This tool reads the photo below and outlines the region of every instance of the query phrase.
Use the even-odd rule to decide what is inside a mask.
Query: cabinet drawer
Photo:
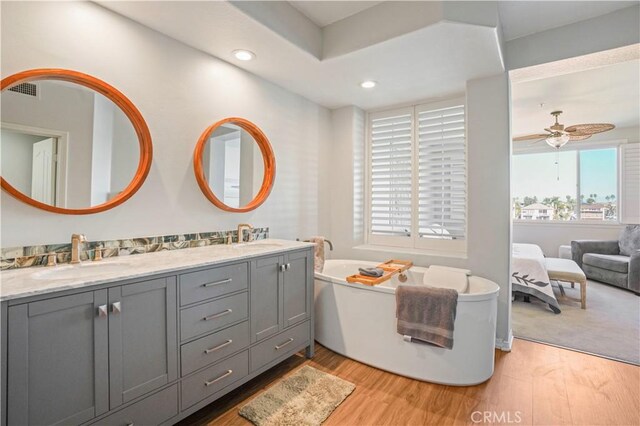
[[[248,296],[246,292],[182,310],[181,313],[181,339],[184,340],[209,332],[218,330],[230,324],[244,320],[248,318]]]
[[[182,306],[202,301],[234,292],[247,289],[248,285],[248,263],[243,263],[215,268],[180,275],[180,302]]]
[[[310,327],[309,322],[305,322],[277,335],[251,348],[251,371],[254,371],[277,359],[294,353],[304,344],[308,344],[310,339]]]
[[[177,415],[178,413],[178,385],[176,384],[153,395],[143,399],[93,424],[96,425],[120,426],[137,425],[158,425]]]
[[[188,374],[200,368],[213,363],[221,359],[230,354],[238,351],[249,345],[249,324],[248,321],[220,331],[211,335],[200,338],[181,347],[181,370],[183,376]]]
[[[248,351],[244,351],[218,364],[212,366],[202,371],[182,380],[182,408],[185,409],[230,385],[248,375]]]

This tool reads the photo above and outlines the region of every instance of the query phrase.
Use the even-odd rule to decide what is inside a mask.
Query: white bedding
[[[560,313],[559,305],[553,292],[548,274],[545,266],[544,255],[541,249],[537,245],[529,244],[513,244],[512,253],[512,291],[535,297],[548,304],[551,310],[555,313]]]

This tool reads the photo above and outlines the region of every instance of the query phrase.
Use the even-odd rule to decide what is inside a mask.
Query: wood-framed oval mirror
[[[197,182],[205,197],[220,209],[230,212],[247,212],[255,209],[265,202],[271,192],[275,179],[275,157],[270,143],[267,137],[254,123],[240,117],[228,117],[217,122],[207,128],[200,137],[194,150],[194,170]]]
[[[1,80],[1,136],[2,174],[0,181],[2,189],[17,199],[40,209],[55,213],[76,215],[98,213],[120,205],[133,196],[143,184],[150,170],[152,159],[152,142],[148,126],[137,108],[123,93],[100,79],[80,72],[63,69],[33,69],[14,74]]]

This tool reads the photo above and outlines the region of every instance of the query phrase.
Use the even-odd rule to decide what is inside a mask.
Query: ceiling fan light
[[[562,133],[564,134],[555,134],[550,136],[545,140],[548,145],[554,148],[558,149],[565,145],[569,140],[570,139],[569,135]]]

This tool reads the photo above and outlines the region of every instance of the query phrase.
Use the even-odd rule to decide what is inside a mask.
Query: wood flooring
[[[248,421],[238,415],[239,408],[280,379],[303,365],[309,365],[342,378],[356,384],[356,389],[332,414],[322,426],[347,425],[469,425],[475,424],[564,425],[640,425],[640,367],[537,343],[515,339],[512,352],[496,351],[496,364],[494,376],[483,384],[470,387],[443,386],[414,380],[388,373],[344,357],[317,344],[314,359],[307,360],[300,355],[291,358],[182,421],[179,425],[251,425]]]

